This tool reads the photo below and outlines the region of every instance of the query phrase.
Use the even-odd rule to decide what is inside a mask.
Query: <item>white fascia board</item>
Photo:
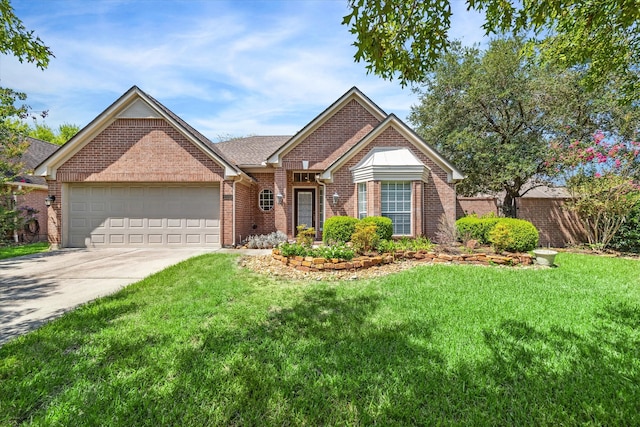
[[[21,182],[9,182],[5,184],[11,187],[23,187],[30,188],[36,190],[47,190],[48,186],[46,185],[29,183]]]

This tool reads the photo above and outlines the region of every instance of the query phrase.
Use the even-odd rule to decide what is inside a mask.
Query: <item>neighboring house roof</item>
[[[529,182],[523,187],[523,191],[527,191],[520,198],[570,198],[571,196],[568,190],[563,186],[557,186],[541,184],[539,183]],[[463,196],[459,196],[460,198],[471,199],[488,199],[486,198],[504,199],[506,193],[503,191],[495,193],[479,193],[472,196],[465,197]]]
[[[251,136],[217,143],[216,145],[221,152],[227,157],[235,162],[235,164],[241,167],[260,166],[264,166],[264,163],[269,156],[289,140],[293,137],[291,136]]]
[[[521,198],[569,198],[571,197],[566,187],[557,187],[547,186],[543,185],[543,186],[534,187],[525,193]]]
[[[354,99],[367,109],[368,112],[381,121],[387,117],[387,114],[356,87],[354,86],[341,97],[321,113],[285,143],[272,153],[266,160],[267,163],[276,164],[280,164],[284,155],[290,151],[329,119],[337,112]]]
[[[42,177],[34,176],[30,174],[35,168],[39,164],[57,150],[60,146],[38,139],[30,137],[26,137],[26,141],[28,142],[28,147],[22,155],[19,161],[23,163],[23,172],[17,177],[15,182],[19,184],[23,183],[44,186],[46,186],[46,182]]]
[[[63,146],[36,167],[35,174],[41,176],[48,176],[54,179],[58,167],[74,155],[95,137],[118,118],[162,118],[168,122],[199,148],[213,159],[224,167],[226,176],[247,176],[208,139],[163,105],[136,86],[133,86]]]

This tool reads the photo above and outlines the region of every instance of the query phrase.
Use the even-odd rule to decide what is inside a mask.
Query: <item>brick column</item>
[[[274,220],[276,229],[285,233],[290,237],[294,237],[292,231],[288,229],[287,210],[289,206],[293,206],[293,194],[289,194],[287,187],[287,183],[286,170],[282,168],[277,168],[274,175],[274,197],[281,193],[284,196],[282,205],[278,204],[276,196],[276,203],[274,207]]]
[[[413,228],[413,236],[420,236],[425,234],[423,223],[423,217],[422,213],[424,209],[423,208],[424,199],[423,182],[419,181],[412,181],[412,196],[413,200],[412,204],[413,208],[412,214]]]

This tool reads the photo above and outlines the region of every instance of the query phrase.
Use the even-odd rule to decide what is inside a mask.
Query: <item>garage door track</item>
[[[66,249],[4,260],[0,260],[0,345],[12,338],[36,328],[42,324],[81,304],[115,292],[127,285],[142,279],[171,265],[200,254],[216,251],[215,249],[199,248],[181,248],[133,249]]]

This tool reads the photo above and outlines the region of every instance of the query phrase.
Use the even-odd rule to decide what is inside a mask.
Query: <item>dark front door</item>
[[[309,227],[315,227],[315,189],[295,189],[295,220],[296,234],[297,232],[297,227],[303,224]]]

